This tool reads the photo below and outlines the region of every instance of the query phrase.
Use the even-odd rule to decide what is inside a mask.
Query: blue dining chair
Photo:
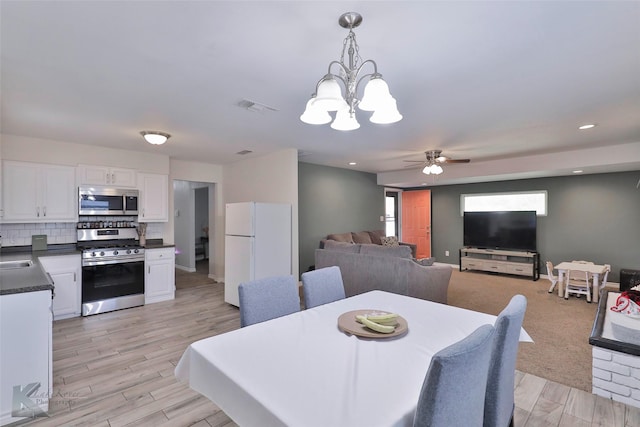
[[[432,358],[420,394],[413,424],[414,427],[450,427],[454,426],[477,427],[482,427],[488,371],[495,330],[493,326],[487,324],[480,327],[468,336],[436,353]]]
[[[527,305],[527,299],[522,295],[515,295],[499,315],[495,323],[496,335],[494,341],[485,401],[484,418],[484,427],[502,427],[513,426],[515,369],[521,329]]]
[[[300,301],[297,281],[291,276],[278,276],[260,279],[240,284],[238,288],[239,296],[239,303],[241,327],[247,326],[300,311]]]
[[[303,273],[301,276],[302,281],[304,301],[306,308],[311,308],[345,298],[345,292],[341,272],[339,266],[332,266]]]

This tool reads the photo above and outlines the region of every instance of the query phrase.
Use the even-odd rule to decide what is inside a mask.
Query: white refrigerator
[[[285,275],[290,275],[292,270],[291,265],[292,252],[291,247],[292,226],[291,215],[291,205],[285,204],[250,202],[226,204],[225,223],[225,302],[239,307],[238,285],[244,282],[267,277]]]

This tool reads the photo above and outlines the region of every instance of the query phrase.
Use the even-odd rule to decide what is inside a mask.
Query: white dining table
[[[432,357],[438,351],[466,337],[481,325],[495,323],[496,316],[382,291],[373,291],[194,342],[186,349],[175,370],[176,377],[212,401],[240,426],[344,427],[373,426],[411,426],[421,388]],[[343,332],[337,326],[338,317],[345,312],[361,309],[399,313],[408,323],[408,333],[392,338],[363,338]],[[522,328],[519,341],[532,342],[531,338]]]
[[[558,295],[563,298],[564,294],[564,288],[566,284],[565,274],[569,271],[575,271],[588,272],[592,278],[592,301],[596,304],[599,300],[600,275],[605,273],[606,265],[601,265],[585,263],[566,262],[562,262],[554,267],[558,270]]]

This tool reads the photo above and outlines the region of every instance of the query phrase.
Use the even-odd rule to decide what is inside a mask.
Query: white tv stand
[[[477,270],[516,275],[529,276],[535,281],[539,279],[540,273],[540,258],[538,252],[483,249],[466,247],[459,250],[460,260],[460,271],[467,270]]]

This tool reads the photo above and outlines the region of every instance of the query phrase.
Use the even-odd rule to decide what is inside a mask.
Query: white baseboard
[[[183,271],[190,272],[196,272],[196,270],[195,268],[191,268],[179,265],[175,265],[175,268],[179,269]]]

